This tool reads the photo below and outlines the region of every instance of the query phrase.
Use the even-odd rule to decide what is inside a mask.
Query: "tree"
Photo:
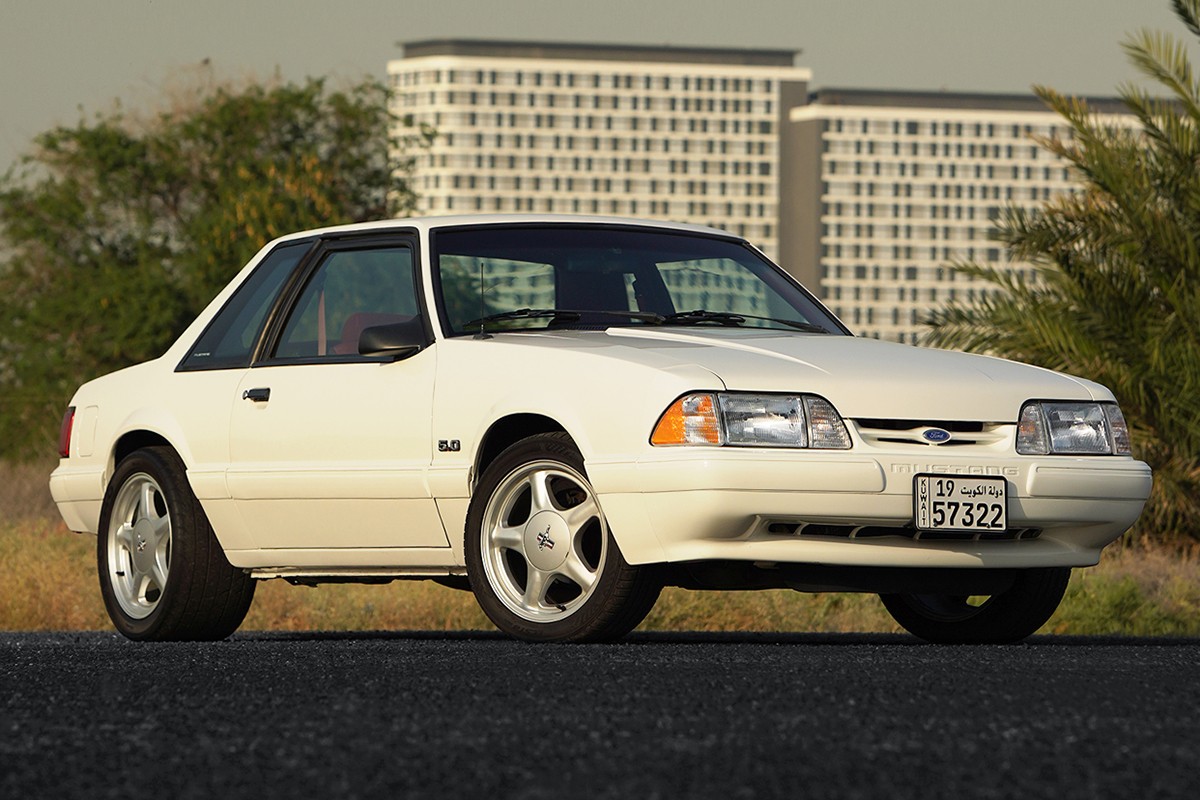
[[[1129,82],[1118,89],[1133,126],[1091,112],[1087,103],[1043,87],[1034,88],[1045,103],[1068,122],[1071,139],[1041,138],[1038,143],[1070,164],[1081,183],[1081,191],[1048,201],[1035,211],[1009,208],[998,223],[997,233],[1014,260],[1031,262],[1037,269],[1036,281],[977,264],[956,265],[957,271],[993,284],[999,291],[972,302],[951,304],[932,313],[930,344],[998,354],[1097,380],[1113,389],[1132,427],[1135,451],[1155,469],[1155,486],[1140,529],[1151,536],[1200,538],[1200,86],[1183,43],[1166,34],[1143,30],[1123,43],[1131,62],[1164,91],[1160,98]],[[1192,35],[1200,39],[1200,0],[1173,0],[1174,11]]]
[[[334,92],[319,78],[302,83],[198,88],[147,120],[116,110],[70,127],[56,127],[35,138],[36,150],[0,180],[0,333],[0,456],[16,456],[47,449],[68,398],[82,380],[161,354],[192,318],[265,242],[283,233],[325,225],[390,217],[413,209],[415,198],[410,181],[414,160],[405,154],[428,142],[432,133],[397,118],[388,111],[388,89],[373,80]]]

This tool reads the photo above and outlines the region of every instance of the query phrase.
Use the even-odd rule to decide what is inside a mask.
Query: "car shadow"
[[[860,646],[922,647],[943,647],[947,645],[932,645],[911,635],[902,633],[839,633],[664,631],[635,631],[617,642],[600,644],[558,645],[578,647],[611,647],[661,645],[778,645],[851,647]],[[515,644],[523,644],[499,631],[467,630],[445,631],[397,630],[375,630],[371,631],[246,631],[235,634],[232,639],[236,641],[292,642],[315,641],[489,641]],[[1174,637],[1145,637],[1098,635],[1064,635],[1045,634],[1033,636],[1019,644],[1002,646],[1037,647],[1084,647],[1107,646],[1136,647],[1193,647],[1200,644],[1200,638]]]

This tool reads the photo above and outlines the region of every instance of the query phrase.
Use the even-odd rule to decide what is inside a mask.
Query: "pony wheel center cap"
[[[524,546],[526,558],[536,568],[545,571],[554,570],[561,566],[568,554],[570,542],[570,532],[565,522],[557,512],[545,510],[533,515],[526,524],[524,530]]]

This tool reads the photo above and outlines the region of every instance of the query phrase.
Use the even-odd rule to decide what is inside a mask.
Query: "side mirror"
[[[418,316],[403,322],[365,328],[359,337],[358,350],[360,355],[374,357],[388,357],[395,361],[410,357],[429,345],[422,320]]]

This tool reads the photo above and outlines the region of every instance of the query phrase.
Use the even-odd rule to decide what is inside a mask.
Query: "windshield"
[[[828,311],[751,248],[737,241],[671,231],[554,225],[510,227],[478,227],[436,231],[433,240],[433,256],[445,333],[452,336],[487,332],[533,330],[599,330],[614,326],[716,326],[787,330],[792,332],[846,334]]]

